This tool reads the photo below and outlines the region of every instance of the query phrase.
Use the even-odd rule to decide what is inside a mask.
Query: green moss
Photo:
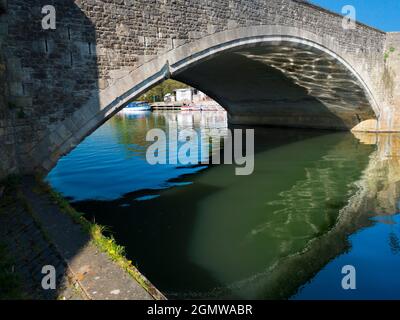
[[[391,53],[394,53],[396,49],[394,47],[390,47],[389,50],[384,53],[384,61],[386,62],[388,58],[389,58]]]
[[[389,57],[389,53],[385,52],[384,55],[384,60],[386,61]]]

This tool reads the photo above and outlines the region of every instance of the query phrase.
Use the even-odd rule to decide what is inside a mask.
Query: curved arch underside
[[[282,126],[339,129],[351,129],[362,121],[376,117],[370,99],[356,76],[333,56],[308,45],[289,42],[280,42],[279,44],[265,43],[224,51],[192,64],[173,74],[173,78],[193,86],[205,92],[216,100],[228,110],[230,122],[240,124],[258,124]]]

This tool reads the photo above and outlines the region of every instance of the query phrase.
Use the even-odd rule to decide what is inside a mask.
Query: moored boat
[[[139,101],[135,101],[128,104],[123,110],[126,111],[130,112],[131,111],[151,111],[151,106],[146,102]]]

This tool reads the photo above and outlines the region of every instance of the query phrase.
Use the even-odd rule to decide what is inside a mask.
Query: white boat
[[[135,102],[132,102],[127,105],[123,110],[124,111],[130,112],[133,111],[151,111],[151,106],[146,102],[139,101]]]

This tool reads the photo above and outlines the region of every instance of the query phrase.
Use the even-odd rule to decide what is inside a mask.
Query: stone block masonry
[[[387,34],[387,38],[385,46],[384,61],[384,71],[382,75],[383,89],[384,95],[388,100],[390,106],[389,110],[386,115],[388,118],[389,125],[394,128],[400,128],[400,32],[392,32]]]

